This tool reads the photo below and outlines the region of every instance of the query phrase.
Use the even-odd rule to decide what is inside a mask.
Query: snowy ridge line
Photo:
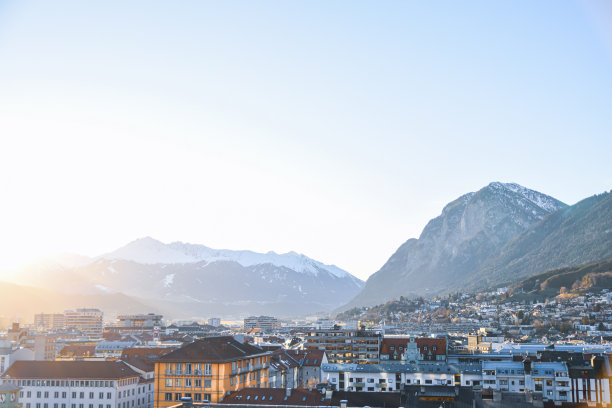
[[[143,264],[169,264],[192,263],[204,261],[208,263],[218,261],[233,261],[245,267],[263,264],[270,264],[280,267],[284,267],[302,273],[308,273],[316,275],[321,271],[325,271],[339,278],[350,277],[356,281],[362,282],[346,271],[334,265],[327,265],[292,251],[284,254],[278,254],[272,251],[265,253],[259,253],[247,250],[212,249],[203,245],[178,242],[166,244],[150,237],[145,237],[131,242],[115,251],[103,255],[97,258],[112,260],[127,260]]]

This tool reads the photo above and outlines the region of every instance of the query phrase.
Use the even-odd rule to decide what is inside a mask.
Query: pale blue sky
[[[164,241],[182,240],[222,248],[284,252],[293,250],[339,266],[363,278],[376,271],[404,240],[418,235],[428,220],[439,214],[444,204],[466,192],[477,190],[492,181],[516,182],[570,203],[612,187],[612,3],[604,1],[468,1],[463,2],[411,1],[234,1],[128,2],[0,1],[0,189],[0,244],[9,255],[0,265],[34,255],[61,250],[96,255],[148,234]]]

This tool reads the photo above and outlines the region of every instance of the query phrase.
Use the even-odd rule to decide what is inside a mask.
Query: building
[[[0,408],[21,408],[21,404],[19,402],[19,395],[20,387],[10,384],[0,384]]]
[[[156,314],[150,313],[148,314],[122,315],[117,317],[120,327],[128,327],[132,328],[136,327],[143,328],[152,328],[155,326],[161,326],[162,316]]]
[[[447,355],[447,339],[443,337],[434,338],[430,337],[384,337],[381,343],[380,359],[382,364],[386,361],[406,361],[410,362],[425,361],[446,361]]]
[[[48,331],[55,330],[61,330],[65,328],[65,318],[64,314],[60,313],[42,313],[34,315],[34,327],[38,330]]]
[[[191,398],[195,402],[218,402],[227,392],[246,387],[267,387],[268,381],[269,359],[269,353],[251,345],[241,343],[229,336],[204,338],[191,343],[160,357],[155,363],[155,408],[161,408],[176,405],[182,397]]]
[[[337,391],[362,392],[397,392],[404,386],[443,386],[447,387],[466,386],[479,386],[482,378],[481,367],[480,363],[465,363],[449,364],[445,362],[429,362],[418,364],[403,362],[389,363],[383,364],[322,364],[321,369],[321,379],[325,382],[331,384]]]
[[[244,330],[255,329],[259,329],[265,332],[271,332],[279,329],[280,327],[279,321],[275,318],[270,316],[251,316],[244,319]]]
[[[208,325],[215,327],[220,327],[221,325],[221,319],[219,318],[209,318],[208,321]]]
[[[3,384],[20,387],[19,396],[23,408],[151,408],[153,399],[153,382],[144,380],[133,370],[123,362],[111,361],[16,361],[2,376]]]
[[[89,338],[94,339],[98,339],[102,337],[103,329],[103,312],[97,309],[84,309],[76,309],[76,311],[70,310],[66,310],[64,314],[65,316],[65,327],[68,329],[75,329],[79,331]]]
[[[315,349],[324,350],[330,363],[351,364],[351,363],[364,364],[378,364],[380,360],[379,354],[382,337],[380,333],[375,331],[359,330],[318,330],[309,332],[304,345],[306,349]]]

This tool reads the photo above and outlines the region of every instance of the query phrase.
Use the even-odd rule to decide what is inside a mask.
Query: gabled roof
[[[113,380],[133,377],[137,377],[140,375],[123,362],[111,361],[15,361],[2,376],[3,379],[84,379]]]
[[[128,364],[141,370],[150,372],[154,371],[154,364],[162,356],[169,353],[175,349],[171,348],[161,348],[144,347],[140,348],[127,348],[123,350],[120,359]]]
[[[259,348],[248,344],[244,344],[237,341],[232,336],[224,336],[222,337],[211,337],[198,340],[186,345],[163,356],[158,360],[161,362],[205,362],[216,363],[233,361],[261,355],[268,354]]]

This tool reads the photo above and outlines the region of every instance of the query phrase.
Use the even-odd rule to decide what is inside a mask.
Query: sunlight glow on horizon
[[[474,2],[468,5],[409,4],[391,1],[373,6],[367,2],[251,3],[188,2],[171,6],[157,2],[129,3],[31,2],[0,2],[0,225],[0,270],[60,251],[96,257],[146,235],[165,242],[180,241],[226,249],[301,253],[326,264],[334,264],[362,279],[377,271],[405,240],[418,237],[428,220],[440,214],[443,205],[469,191],[475,191],[494,181],[515,182],[570,204],[612,188],[612,138],[612,48],[612,8],[602,3],[567,2],[561,5]]]

